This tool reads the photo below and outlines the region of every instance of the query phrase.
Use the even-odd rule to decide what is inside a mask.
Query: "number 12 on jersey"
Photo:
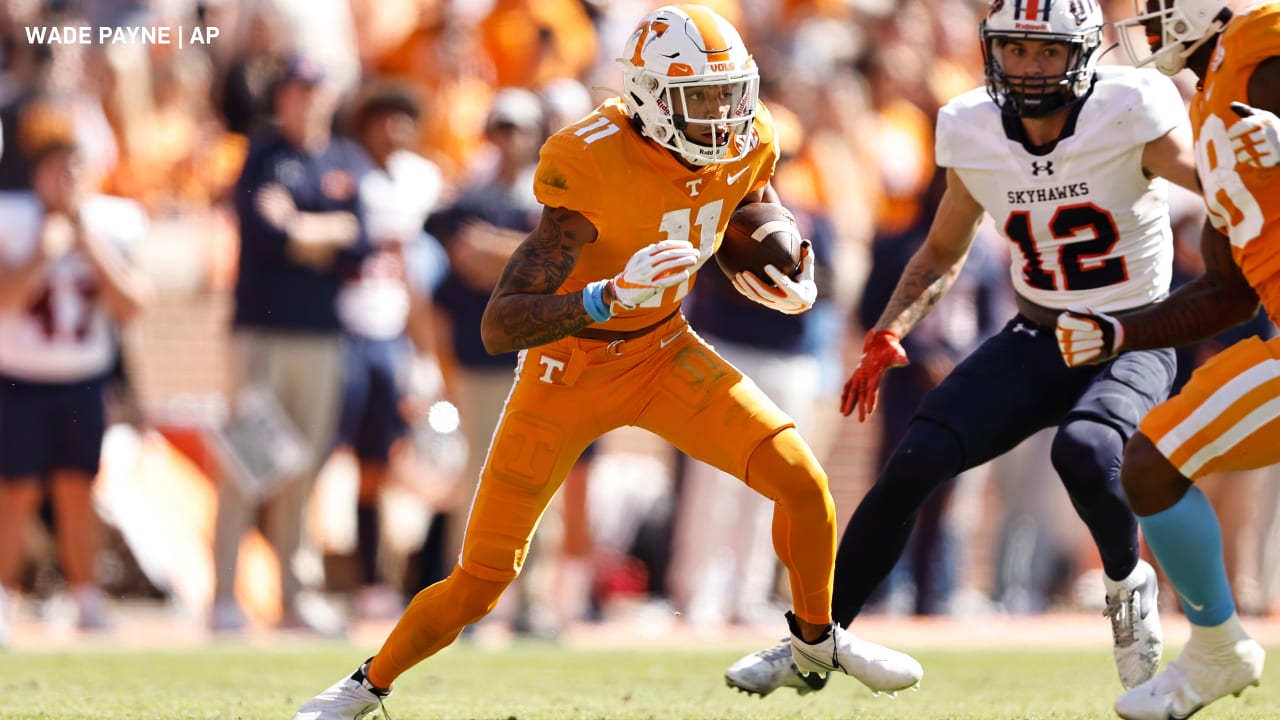
[[[1062,276],[1060,280],[1046,268],[1041,248],[1033,234],[1031,226],[1031,214],[1027,211],[1012,211],[1004,225],[1004,233],[1018,248],[1025,260],[1022,277],[1032,287],[1045,291],[1064,290],[1073,291],[1095,289],[1124,282],[1128,275],[1124,257],[1104,257],[1113,250],[1120,235],[1112,214],[1090,203],[1058,207],[1050,221],[1048,229],[1058,253],[1057,264]],[[1071,241],[1081,235],[1083,231],[1089,231],[1093,237]]]

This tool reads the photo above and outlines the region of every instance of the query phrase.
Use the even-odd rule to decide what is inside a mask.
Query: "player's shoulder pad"
[[[1185,102],[1173,81],[1155,69],[1123,66],[1105,66],[1098,68],[1094,89],[1085,102],[1089,117],[1082,116],[1082,121],[1088,120],[1095,127],[1110,128],[1110,134],[1119,128],[1128,128],[1135,142],[1148,142],[1164,135],[1176,126],[1188,123]]]
[[[781,155],[781,146],[777,136],[778,130],[772,114],[763,103],[759,101],[752,128],[752,137],[746,150],[747,154],[758,153],[764,156],[760,161],[762,167],[771,175]]]
[[[763,102],[758,102],[756,112],[753,123],[754,130],[759,135],[759,144],[762,146],[772,145],[776,144],[777,138],[777,129],[772,114]]]
[[[574,206],[567,199],[571,197],[595,196],[603,179],[611,169],[624,167],[626,163],[622,145],[632,134],[627,126],[631,121],[619,102],[606,102],[584,118],[559,130],[543,143],[534,180],[535,195],[542,204],[554,206]]]
[[[1280,3],[1270,2],[1251,5],[1241,9],[1227,25],[1221,35],[1219,46],[1224,66],[1252,66],[1272,56],[1280,55]]]
[[[935,156],[937,164],[943,167],[962,168],[977,165],[985,165],[1004,143],[1004,135],[1001,116],[1002,112],[989,95],[985,87],[978,87],[952,98],[937,113],[935,133]]]

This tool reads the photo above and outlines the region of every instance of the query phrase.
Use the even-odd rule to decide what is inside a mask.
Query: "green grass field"
[[[1119,689],[1108,651],[1068,652],[949,651],[916,653],[927,670],[923,688],[896,697],[874,696],[851,678],[835,677],[825,691],[801,698],[787,689],[760,700],[730,690],[722,683],[722,670],[741,654],[735,651],[582,651],[519,643],[506,651],[491,652],[464,645],[451,648],[402,677],[387,705],[394,720],[698,720],[759,719],[1028,720],[1032,719],[1077,720],[1112,717],[1111,704]],[[177,652],[0,652],[0,719],[19,720],[194,718],[288,720],[298,704],[351,669],[367,654],[348,646],[321,644],[283,650],[229,647]],[[1226,699],[1197,715],[1197,720],[1276,718],[1280,713],[1280,668],[1271,664],[1261,688],[1247,690],[1240,699]]]

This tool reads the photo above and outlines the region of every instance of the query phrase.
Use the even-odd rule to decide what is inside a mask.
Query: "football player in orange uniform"
[[[1103,361],[1118,351],[1189,344],[1254,317],[1260,299],[1273,322],[1280,321],[1280,121],[1274,113],[1280,112],[1280,3],[1245,3],[1233,8],[1224,0],[1151,0],[1139,15],[1116,25],[1144,27],[1152,53],[1140,52],[1125,38],[1135,64],[1153,63],[1169,76],[1189,67],[1201,80],[1191,105],[1197,164],[1209,217],[1201,237],[1206,273],[1149,309],[1117,318],[1085,308],[1060,315],[1056,334],[1067,364]],[[1210,473],[1258,468],[1280,462],[1280,447],[1274,442],[1280,423],[1280,337],[1267,341],[1251,336],[1220,353],[1197,370],[1180,393],[1149,412],[1125,450],[1121,481],[1148,543],[1178,593],[1192,633],[1180,656],[1155,677],[1118,697],[1116,713],[1132,720],[1184,718],[1216,700],[1260,682],[1265,653],[1240,624],[1224,567],[1221,531],[1213,509],[1194,481]]]
[[[846,671],[877,691],[915,686],[923,671],[913,658],[864,641],[830,622],[830,599],[836,535],[834,506],[823,470],[788,418],[758,388],[689,329],[679,307],[699,268],[713,256],[733,210],[745,202],[779,201],[769,182],[778,154],[771,117],[758,100],[759,72],[733,26],[703,6],[661,7],[644,18],[630,38],[622,61],[625,92],[546,141],[535,177],[535,191],[544,208],[539,225],[515,252],[495,289],[482,321],[482,337],[490,352],[520,351],[516,378],[489,449],[457,564],[450,577],[418,593],[376,656],[303,706],[295,720],[350,720],[376,708],[400,674],[453,642],[463,628],[487,614],[519,572],[538,520],[582,450],[603,433],[628,424],[653,431],[690,455],[736,476],[775,502],[774,545],[789,573],[795,611],[788,614],[795,663],[813,684],[824,684],[827,671]],[[772,287],[753,275],[740,273],[734,283],[747,297],[784,313],[803,313],[816,300],[812,251],[807,251],[797,281],[768,267]]]

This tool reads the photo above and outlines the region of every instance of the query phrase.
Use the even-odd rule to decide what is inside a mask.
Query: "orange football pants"
[[[1280,336],[1267,341],[1254,337],[1246,338],[1216,355],[1195,371],[1180,393],[1152,409],[1140,424],[1140,430],[1185,477],[1194,480],[1211,473],[1260,468],[1280,462],[1280,445],[1275,442],[1280,433],[1280,340]]]
[[[795,612],[800,619],[817,624],[830,622],[830,598],[836,541],[835,512],[825,473],[789,418],[750,380],[719,356],[677,315],[644,337],[617,343],[569,338],[522,352],[515,382],[491,444],[471,510],[460,559],[451,576],[417,594],[370,665],[372,683],[386,688],[404,671],[453,642],[463,627],[491,612],[504,589],[518,576],[540,517],[583,450],[604,433],[629,424],[652,431],[692,457],[731,473],[776,503],[772,531],[775,549],[789,572]]]

